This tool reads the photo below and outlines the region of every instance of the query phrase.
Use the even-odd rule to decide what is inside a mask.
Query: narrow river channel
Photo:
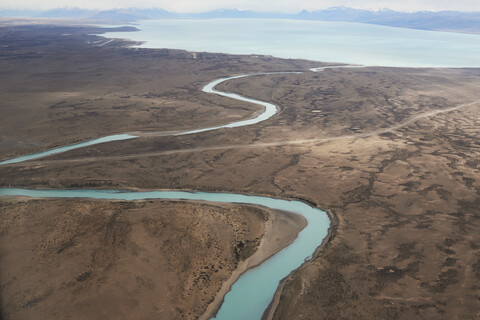
[[[208,93],[216,94],[221,96],[258,105],[264,108],[263,112],[253,118],[234,122],[222,125],[178,132],[165,133],[163,132],[149,132],[145,135],[175,136],[192,134],[221,129],[226,128],[232,128],[252,125],[266,120],[272,117],[278,112],[278,108],[274,105],[270,103],[254,99],[249,98],[233,93],[224,92],[216,90],[214,87],[223,82],[230,80],[252,76],[266,75],[271,74],[298,74],[303,72],[270,72],[268,73],[256,73],[239,75],[230,77],[217,79],[209,83],[203,87],[202,91]],[[111,135],[88,141],[56,148],[41,152],[0,161],[0,165],[4,165],[23,162],[30,160],[37,159],[65,152],[72,150],[103,143],[124,140],[134,139],[140,137],[130,133],[124,133]]]
[[[38,190],[11,188],[2,188],[0,192],[0,196],[24,196],[40,198],[76,198],[132,200],[151,199],[194,200],[233,203],[260,205],[268,208],[286,211],[302,215],[307,220],[308,224],[299,234],[294,242],[267,260],[259,266],[249,270],[238,279],[226,295],[224,301],[215,319],[260,319],[271,301],[280,281],[308,260],[320,245],[328,232],[330,221],[326,213],[303,202],[277,199],[267,197],[224,193],[189,192],[177,191],[152,191],[138,192],[107,190]]]
[[[301,215],[306,219],[308,224],[299,234],[294,242],[258,266],[245,272],[233,285],[230,291],[225,295],[223,303],[217,313],[215,319],[260,319],[270,303],[281,280],[298,268],[306,261],[310,259],[315,251],[322,243],[328,232],[330,221],[326,213],[301,201],[276,199],[268,197],[238,194],[176,191],[132,191],[110,190],[40,190],[13,188],[0,188],[0,197],[11,196],[22,196],[40,198],[76,198],[132,200],[151,199],[191,200],[258,205],[277,210],[281,210]],[[300,73],[298,72],[280,72],[276,73],[263,73],[247,74],[218,79],[209,83],[203,88],[204,92],[221,95],[229,98],[252,103],[263,107],[264,111],[254,118],[239,121],[219,126],[173,133],[170,135],[180,135],[193,134],[207,131],[251,125],[267,120],[278,112],[278,108],[273,104],[241,96],[237,94],[218,91],[215,86],[225,81],[250,76],[285,73]],[[1,161],[0,165],[7,165],[44,157],[91,145],[140,137],[126,133],[101,138],[69,146],[61,147],[38,153]],[[324,68],[317,68],[311,71],[317,71]]]

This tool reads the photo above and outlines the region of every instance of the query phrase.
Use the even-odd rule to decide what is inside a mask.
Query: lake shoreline
[[[464,52],[480,53],[480,45],[472,47],[471,43],[480,43],[480,35],[476,34],[456,33],[398,28],[377,25],[346,22],[278,19],[222,19],[203,20],[197,19],[182,19],[138,20],[136,26],[139,31],[127,34],[120,32],[108,32],[103,35],[110,39],[126,39],[138,43],[137,48],[175,48],[195,52],[208,52],[232,54],[271,55],[278,58],[289,59],[306,59],[316,61],[332,61],[333,56],[337,62],[349,64],[396,67],[480,67],[480,59]],[[454,49],[449,45],[454,40],[457,45]],[[285,49],[285,43],[290,43],[289,48]]]
[[[4,187],[129,189],[133,187],[150,189],[226,190],[251,194],[291,195],[308,199],[338,214],[341,224],[319,257],[289,276],[274,316],[279,319],[294,319],[301,314],[308,318],[350,318],[360,315],[374,315],[378,318],[475,318],[474,312],[478,306],[477,292],[461,284],[476,282],[471,268],[479,233],[475,221],[478,149],[475,130],[478,126],[478,107],[471,106],[425,118],[394,131],[357,138],[352,135],[371,132],[405,121],[427,111],[443,110],[479,99],[478,88],[480,76],[477,69],[371,68],[268,78],[226,84],[225,88],[280,105],[282,112],[260,128],[247,128],[173,139],[165,138],[138,139],[74,151],[46,160],[1,167],[0,184]],[[150,130],[160,127],[166,131],[189,128],[193,125],[212,126],[220,119],[238,119],[251,113],[254,107],[234,102],[226,104],[221,97],[198,95],[202,85],[220,76],[257,71],[311,69],[312,62],[283,60],[265,56],[232,56],[174,50],[124,49],[126,42],[114,41],[95,49],[95,42],[106,43],[103,37],[84,35],[68,46],[64,30],[37,27],[38,32],[59,34],[45,41],[53,50],[31,58],[28,34],[18,32],[9,38],[13,47],[8,48],[2,69],[6,77],[3,95],[6,102],[1,145],[4,155],[34,153],[34,149],[51,144],[66,145],[94,134],[107,135],[119,128],[123,131]],[[313,139],[345,135],[353,138],[321,143]],[[53,130],[65,123],[64,112],[74,112],[67,130]],[[64,75],[65,63],[58,63],[59,54],[65,58],[72,72]],[[241,147],[252,142],[265,145],[262,149]],[[36,312],[48,306],[43,301],[29,310]],[[278,141],[300,141],[296,144],[270,144],[274,138]],[[185,153],[163,153],[157,151],[184,149]],[[95,79],[95,90],[84,80]],[[226,150],[209,148],[222,143]],[[4,299],[5,308],[14,304]],[[102,306],[109,309],[117,301]],[[433,302],[424,309],[425,300]],[[161,115],[152,121],[149,115]],[[173,115],[169,110],[182,111]],[[151,108],[153,102],[160,108]]]

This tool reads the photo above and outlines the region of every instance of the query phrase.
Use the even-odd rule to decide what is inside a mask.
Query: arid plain
[[[325,64],[310,61],[178,51],[125,48],[128,42],[116,40],[103,45],[107,40],[90,34],[101,31],[92,27],[9,26],[0,28],[0,81],[1,85],[0,160],[116,133],[143,132],[140,139],[102,144],[36,160],[0,167],[0,186],[39,188],[172,189],[229,191],[303,199],[331,213],[334,223],[331,240],[319,249],[314,259],[290,275],[278,292],[270,316],[275,319],[473,319],[480,316],[479,126],[480,106],[480,69],[418,69],[373,67],[308,71]],[[50,318],[92,318],[92,314],[118,318],[124,305],[130,312],[125,318],[150,318],[155,314],[166,317],[199,318],[241,261],[248,260],[259,244],[276,231],[268,226],[277,222],[278,246],[287,244],[303,224],[296,218],[258,208],[196,203],[153,201],[123,202],[3,198],[1,203],[0,268],[2,315],[9,319],[34,318],[40,312]],[[253,126],[171,137],[151,133],[201,128],[247,118],[259,111],[257,106],[201,92],[202,87],[213,79],[238,74],[267,71],[302,71],[298,74],[266,75],[230,80],[217,88],[277,104],[282,109],[275,117]],[[130,272],[129,281],[121,281]]]

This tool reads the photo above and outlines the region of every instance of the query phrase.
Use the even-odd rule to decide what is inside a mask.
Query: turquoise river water
[[[162,134],[165,136],[171,135],[173,136],[193,134],[225,128],[232,128],[251,125],[267,120],[277,113],[278,109],[274,104],[254,99],[244,97],[240,95],[216,90],[215,87],[222,82],[233,79],[243,78],[249,76],[255,76],[271,74],[294,73],[300,73],[298,72],[274,72],[270,73],[260,73],[246,74],[217,79],[205,85],[202,91],[208,93],[216,94],[233,99],[251,103],[263,107],[263,111],[258,115],[252,118],[217,126],[166,134]],[[111,135],[88,141],[56,148],[41,152],[0,161],[0,165],[12,164],[41,158],[65,152],[72,150],[103,143],[139,138],[138,136],[128,133]],[[322,67],[317,69],[331,68],[333,67]]]
[[[249,270],[238,279],[226,295],[223,303],[215,318],[228,320],[243,319],[260,319],[263,313],[271,301],[280,281],[310,258],[316,249],[320,246],[328,231],[331,222],[325,212],[310,206],[303,202],[277,199],[266,197],[224,193],[187,192],[179,191],[158,191],[138,192],[107,190],[36,190],[12,188],[2,188],[0,192],[0,196],[23,196],[45,198],[78,198],[131,200],[150,199],[182,199],[259,205],[270,208],[287,211],[302,215],[307,220],[308,224],[299,234],[295,241],[259,266]]]
[[[107,37],[145,41],[142,47],[184,49],[194,51],[220,52],[238,54],[261,54],[287,58],[302,58],[320,61],[382,66],[407,67],[480,67],[480,35],[473,35],[394,28],[354,23],[334,22],[256,19],[222,19],[200,20],[184,19],[172,20],[165,19],[138,22],[139,32],[123,33],[107,33]],[[310,258],[327,234],[330,222],[326,213],[303,202],[237,194],[172,191],[151,191],[139,192],[108,190],[36,190],[12,188],[2,188],[0,196],[21,196],[45,198],[78,198],[135,200],[146,199],[179,199],[251,204],[297,213],[306,218],[308,224],[295,241],[259,266],[244,273],[227,294],[215,319],[260,319],[271,300],[280,281]],[[219,126],[173,133],[172,135],[194,134],[206,131],[250,125],[266,120],[278,111],[275,105],[265,102],[215,90],[215,86],[225,80],[256,75],[250,74],[215,80],[205,86],[203,91],[256,104],[264,108],[263,112],[253,118]],[[74,149],[107,142],[138,138],[134,135],[126,133],[101,138],[73,145],[58,148],[35,154],[2,161],[0,165],[7,165],[44,157]],[[318,71],[322,68],[314,68],[310,71]]]
[[[472,35],[424,31],[350,23],[308,21],[251,19],[232,19],[188,20],[170,20],[140,21],[137,27],[142,31],[129,33],[107,33],[108,37],[147,41],[141,46],[156,48],[169,48],[239,54],[264,54],[287,58],[303,58],[321,61],[368,65],[422,67],[480,67],[480,35]],[[227,294],[215,319],[260,319],[271,301],[280,281],[310,258],[326,237],[330,223],[327,214],[302,202],[239,194],[169,191],[149,191],[141,192],[110,190],[38,190],[11,188],[2,188],[0,196],[21,196],[45,198],[77,198],[134,200],[147,199],[177,199],[252,204],[291,212],[302,215],[309,223],[295,241],[259,266],[244,273],[234,284]],[[259,105],[264,110],[253,118],[213,127],[178,132],[171,135],[193,134],[224,128],[231,128],[255,124],[270,118],[278,111],[277,107],[270,103],[215,90],[215,86],[226,80],[261,74],[248,74],[214,80],[205,86],[203,91]],[[44,157],[74,149],[107,142],[138,138],[134,134],[125,133],[105,137],[69,146],[61,147],[35,154],[2,161],[0,165],[7,165]],[[310,70],[319,72],[322,68],[314,68]]]
[[[260,319],[271,301],[280,281],[310,258],[326,236],[330,225],[330,221],[326,213],[303,202],[277,199],[266,197],[224,193],[185,192],[181,191],[152,191],[138,192],[111,190],[37,190],[13,188],[2,188],[0,192],[0,196],[22,196],[42,198],[77,198],[133,200],[148,199],[156,199],[195,200],[259,205],[266,207],[290,212],[302,215],[307,221],[307,227],[302,230],[294,242],[258,266],[245,272],[233,285],[231,289],[226,295],[215,319]],[[278,112],[278,108],[270,103],[216,90],[215,86],[224,81],[241,77],[262,75],[262,73],[242,75],[219,79],[211,82],[204,87],[203,91],[259,105],[264,110],[255,117],[219,126],[173,133],[171,135],[179,135],[192,134],[224,128],[232,128],[255,124],[268,119]],[[2,161],[0,165],[8,165],[44,157],[79,148],[107,142],[138,138],[140,137],[126,133],[125,134],[113,135],[73,145],[53,149],[35,154],[23,156]],[[319,71],[324,68],[317,68],[311,71]]]

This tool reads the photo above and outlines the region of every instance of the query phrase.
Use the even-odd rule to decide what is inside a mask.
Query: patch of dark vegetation
[[[466,186],[470,188],[471,187],[473,187],[473,183],[475,182],[475,179],[471,178],[463,177],[462,178]]]
[[[430,191],[435,191],[439,197],[443,200],[448,200],[449,197],[451,197],[451,192],[445,189],[441,188],[443,186],[436,184],[434,184],[422,190],[417,191],[420,195],[424,196]]]
[[[459,211],[461,212],[470,213],[478,213],[478,209],[480,206],[480,197],[477,197],[474,201],[470,201],[462,199],[458,200]]]
[[[403,191],[410,192],[417,189],[421,184],[421,182],[419,181],[407,181],[409,182],[402,183],[399,185],[406,187],[401,190]]]
[[[234,253],[237,260],[242,261],[246,260],[249,257],[256,252],[257,247],[259,242],[258,238],[253,241],[251,241],[247,239],[245,242],[241,241],[237,242],[234,246]]]
[[[387,266],[378,270],[376,274],[377,280],[380,282],[388,282],[397,281],[402,278],[405,274],[405,271],[397,268],[396,266]]]
[[[53,292],[53,290],[48,290],[40,296],[27,301],[27,303],[23,305],[22,309],[25,309],[30,308],[36,305],[44,300],[50,296]]]
[[[400,315],[399,314],[399,310],[387,299],[386,298],[383,302],[383,307],[381,308],[376,309],[373,315],[373,318],[376,319],[395,320],[399,319]]]
[[[344,201],[347,203],[356,203],[366,201],[371,195],[371,186],[362,184],[354,189],[346,192],[344,192]]]
[[[404,219],[406,220],[402,220],[398,219],[399,218],[395,216],[395,217],[397,221],[383,225],[381,228],[380,233],[382,235],[386,235],[390,228],[391,229],[400,228],[405,226],[411,223],[411,221]]]
[[[421,224],[417,224],[415,227],[415,228],[420,229],[428,229],[431,225],[432,224],[419,223]]]
[[[460,232],[464,234],[468,231],[466,231],[467,227],[467,222],[465,213],[461,212],[455,212],[448,214],[456,219],[455,220],[453,223],[453,225],[457,226],[459,231]]]
[[[360,257],[354,252],[353,248],[343,243],[335,247],[335,252],[331,254],[329,254],[325,257],[331,264],[339,267],[342,266],[346,266],[354,263],[359,261]]]
[[[455,251],[447,247],[438,245],[437,244],[436,248],[443,253],[447,255],[451,255],[455,254]]]
[[[415,247],[417,244],[416,240],[412,242],[409,242],[401,243],[397,248],[398,253],[396,258],[394,260],[395,263],[401,262],[408,259],[413,256],[417,258],[419,258],[423,256],[419,253],[414,251]]]
[[[376,296],[386,287],[390,284],[395,283],[406,275],[415,278],[420,266],[421,262],[419,261],[414,261],[406,266],[405,268],[401,269],[393,265],[386,266],[380,269],[373,268],[374,276],[377,280],[374,286],[369,289],[369,296]]]
[[[358,299],[358,294],[354,292],[337,268],[331,265],[328,267],[320,271],[319,276],[311,285],[310,292],[318,298],[318,304],[325,308],[330,308],[343,303],[351,299]]]
[[[391,138],[391,139],[396,137],[396,134],[392,132],[385,132],[380,134],[379,135],[379,136],[387,138]]]
[[[435,309],[438,313],[442,314],[446,312],[445,311],[441,309],[438,305],[434,304],[427,303],[425,304],[416,305],[412,306],[412,308],[415,312],[415,314],[421,316],[422,314],[421,312],[425,311],[427,309]]]
[[[430,211],[428,211],[425,213],[426,214],[419,217],[419,221],[417,225],[414,227],[417,229],[428,229],[432,224],[434,220],[432,220],[434,219],[428,216],[433,214],[430,213]]]
[[[457,239],[446,238],[444,241],[444,245],[449,247],[459,242],[459,240]]]
[[[472,265],[472,270],[474,274],[476,279],[480,281],[480,257],[478,257],[476,262]]]
[[[476,250],[480,249],[480,245],[477,243],[473,241],[469,241],[469,245],[470,249],[475,250]]]
[[[113,247],[120,247],[124,248],[126,244],[126,239],[127,239],[132,228],[130,223],[123,217],[121,212],[116,212],[110,216],[105,225],[101,227],[104,233],[104,237],[103,239],[104,243]]]
[[[435,293],[442,293],[446,290],[449,285],[452,285],[458,283],[458,271],[455,269],[449,269],[445,271],[440,273],[438,277],[435,281],[433,285],[424,282],[420,285],[428,289],[430,292]]]
[[[480,160],[478,159],[470,159],[466,161],[466,165],[473,169],[477,169],[477,171],[480,167]]]
[[[76,279],[77,282],[82,282],[86,281],[92,277],[92,273],[90,271],[86,271],[88,272],[85,272],[78,276]]]
[[[57,251],[58,254],[62,253],[62,252],[68,248],[73,247],[75,243],[74,241],[74,237],[73,237],[68,240],[68,241],[63,243]]]
[[[457,259],[449,257],[447,257],[444,262],[442,266],[445,267],[451,267],[455,266]]]

